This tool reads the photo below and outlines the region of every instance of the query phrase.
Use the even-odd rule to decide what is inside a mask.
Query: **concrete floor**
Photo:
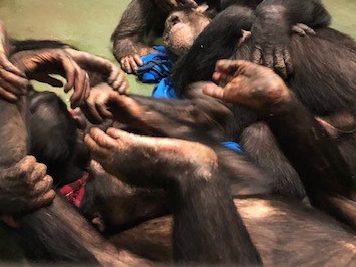
[[[110,36],[129,0],[105,0],[103,1],[95,0],[0,0],[0,17],[5,23],[10,33],[14,38],[25,39],[58,39],[73,45],[79,48],[108,58],[114,61],[111,50]],[[356,0],[324,0],[324,2],[333,16],[333,26],[336,28],[349,34],[356,38]],[[16,259],[20,258],[18,255],[19,251],[15,249],[10,240],[5,239],[5,234],[0,228],[0,261],[6,261],[6,259]],[[135,77],[131,75],[130,80],[131,91],[136,93],[148,95],[152,86],[148,85],[143,85],[136,82]]]

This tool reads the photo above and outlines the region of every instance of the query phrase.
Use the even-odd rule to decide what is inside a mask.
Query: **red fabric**
[[[85,193],[85,186],[89,177],[89,173],[88,172],[84,172],[82,176],[82,177],[75,181],[62,187],[59,191],[60,194],[64,196],[67,200],[69,202],[78,208],[79,208],[82,200],[83,200]]]

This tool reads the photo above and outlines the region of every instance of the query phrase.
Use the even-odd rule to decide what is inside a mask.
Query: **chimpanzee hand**
[[[143,61],[141,60],[141,56],[144,56],[154,52],[155,50],[149,47],[142,43],[138,43],[133,41],[130,39],[122,39],[124,40],[120,40],[120,47],[124,47],[124,49],[121,49],[119,54],[121,58],[117,58],[120,63],[122,69],[127,73],[132,74],[130,73],[135,73],[139,67],[143,65]]]
[[[169,13],[173,11],[176,8],[180,6],[194,8],[198,7],[197,3],[193,0],[154,0],[154,1],[159,8],[167,13]]]
[[[104,84],[100,84],[91,90],[91,93],[85,105],[81,107],[82,110],[91,123],[102,123],[106,119],[113,119],[120,122],[124,123],[128,122],[131,124],[136,122],[134,121],[139,121],[141,123],[140,119],[142,114],[144,112],[139,104],[133,99],[127,96],[118,94],[118,93],[113,91],[108,85]]]
[[[69,48],[66,48],[65,50],[77,64],[89,74],[91,88],[101,83],[106,83],[110,85],[114,90],[120,93],[127,93],[128,86],[128,82],[124,72],[114,64],[108,60],[88,53]]]
[[[19,96],[23,95],[26,91],[29,82],[24,73],[23,73],[16,67],[10,62],[4,53],[0,52],[0,97],[8,101],[13,102],[17,100]]]
[[[214,84],[207,85],[203,90],[205,94],[222,100],[228,102],[241,104],[256,110],[261,111],[270,110],[271,106],[277,105],[281,103],[288,102],[290,98],[290,92],[283,80],[270,69],[250,62],[244,61],[221,60],[216,63],[216,69],[213,75],[213,79],[217,81],[227,81],[227,84],[222,88]]]
[[[288,46],[290,33],[290,27],[285,17],[285,11],[283,7],[275,6],[270,6],[270,7],[262,9],[258,11],[256,20],[251,29],[253,45],[254,49],[252,51],[252,62],[274,69],[281,77],[286,78],[293,70],[290,54],[288,50]]]
[[[55,193],[52,189],[52,178],[46,174],[47,169],[45,165],[37,162],[33,156],[27,156],[15,165],[7,169],[0,170],[0,213],[5,214],[16,214],[24,212],[28,212],[48,204],[54,199]]]
[[[64,87],[64,91],[67,92],[73,88],[74,92],[70,99],[72,107],[76,107],[82,104],[89,95],[90,89],[90,81],[87,73],[81,69],[75,61],[62,49],[41,49],[37,50],[31,50],[19,52],[13,55],[10,59],[18,68],[26,74],[29,79],[33,79],[50,84],[55,87],[62,87],[64,83],[50,76],[50,74],[57,74],[61,75],[67,79],[67,83]]]
[[[104,120],[112,117],[111,113],[108,109],[107,104],[112,95],[117,95],[109,85],[105,83],[101,83],[91,89],[90,94],[84,105],[81,106],[81,109],[87,118],[91,123],[98,124],[102,123]]]
[[[298,34],[298,35],[303,37],[307,35],[307,34],[314,35],[317,33],[311,28],[307,25],[302,23],[298,23],[292,27],[292,32]]]

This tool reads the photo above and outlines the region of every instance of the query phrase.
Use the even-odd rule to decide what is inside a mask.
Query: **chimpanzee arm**
[[[252,36],[255,47],[253,54],[253,62],[264,65],[268,67],[273,68],[281,75],[285,77],[292,72],[292,64],[289,53],[286,47],[288,43],[291,30],[294,24],[302,23],[314,28],[327,27],[330,23],[330,15],[318,0],[265,0],[256,8],[256,14],[257,18],[252,28]]]
[[[312,204],[324,210],[349,225],[356,229],[356,203],[355,184],[352,178],[352,174],[349,167],[340,153],[337,146],[322,127],[299,101],[294,96],[291,101],[284,106],[280,107],[278,111],[266,119],[278,142],[287,157],[300,175],[310,200]]]
[[[352,178],[353,174],[341,154],[336,145],[314,118],[287,87],[281,78],[269,69],[246,61],[232,61],[224,60],[217,63],[214,75],[218,80],[223,78],[230,80],[223,89],[210,84],[204,91],[207,95],[233,103],[239,103],[258,111],[265,119],[273,132],[280,147],[300,176],[311,203],[347,224],[356,229],[355,183]]]
[[[140,119],[147,125],[151,125],[166,136],[195,140],[203,135],[207,138],[213,138],[220,142],[224,140],[225,137],[223,132],[224,126],[229,119],[232,120],[233,115],[230,109],[223,103],[203,97],[201,99],[187,100],[160,100],[138,96],[131,96],[143,109]]]
[[[124,12],[120,21],[110,39],[113,41],[113,54],[120,63],[124,70],[129,73],[134,72],[136,67],[142,64],[141,58],[139,57],[149,53],[150,49],[144,42],[145,36],[154,26],[157,20],[162,20],[162,25],[166,15],[158,8],[152,0],[132,0],[128,7]]]

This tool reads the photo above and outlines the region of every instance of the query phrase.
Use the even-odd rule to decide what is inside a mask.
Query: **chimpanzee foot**
[[[96,160],[111,174],[124,179],[127,182],[135,185],[142,186],[160,187],[164,186],[173,179],[178,179],[180,174],[186,172],[195,173],[200,177],[204,177],[208,179],[211,174],[211,170],[217,168],[217,157],[213,150],[201,144],[197,143],[174,139],[162,138],[144,137],[113,128],[109,128],[106,133],[95,127],[85,138],[85,142],[88,146],[94,159]]]
[[[228,102],[241,104],[258,111],[268,112],[277,109],[290,101],[292,97],[292,93],[287,87],[282,79],[274,72],[270,69],[247,61],[231,60],[222,60],[217,63],[215,72],[212,77],[218,82],[227,81],[224,89],[213,84],[207,85],[204,89],[204,93],[210,96],[221,99]]]

